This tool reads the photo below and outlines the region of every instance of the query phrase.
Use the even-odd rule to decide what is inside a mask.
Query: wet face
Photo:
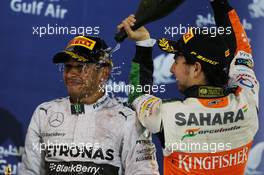
[[[191,74],[191,68],[192,66],[187,64],[186,61],[185,57],[183,55],[179,55],[174,58],[175,60],[175,61],[172,65],[170,69],[170,71],[176,78],[177,83],[179,91],[182,92],[188,88],[189,86],[190,88]]]
[[[65,63],[64,66],[64,81],[68,91],[69,96],[74,99],[79,99],[79,100],[83,98],[99,92],[101,88],[100,87],[108,78],[109,73],[108,68],[109,67],[100,67],[97,65],[93,63],[82,63],[72,60],[70,61]]]

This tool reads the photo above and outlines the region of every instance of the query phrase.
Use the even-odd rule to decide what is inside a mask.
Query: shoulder
[[[115,115],[124,119],[125,121],[130,120],[132,119],[130,118],[135,118],[136,114],[134,110],[130,107],[129,106],[127,103],[124,103],[119,101],[114,98],[110,98],[108,103],[104,108],[108,110],[111,110],[114,114]]]
[[[177,99],[171,99],[164,101],[162,101],[161,110],[161,114],[167,113],[171,113],[173,111],[187,111],[191,108],[195,107],[200,106],[200,103],[198,98],[187,98],[183,100]]]
[[[52,100],[41,103],[41,104],[37,107],[44,106],[42,107],[50,105],[54,105],[58,104],[63,103],[69,100],[69,98],[67,97],[60,97],[62,98],[57,98]]]
[[[42,111],[47,114],[48,112],[48,111],[59,108],[62,106],[66,106],[65,105],[69,100],[69,98],[68,97],[64,97],[62,98],[58,98],[50,101],[44,102],[37,106],[37,109],[36,107],[35,112],[39,112]]]
[[[111,106],[110,111],[111,109],[113,116],[114,114],[115,121],[118,121],[120,124],[120,129],[124,134],[125,135],[131,135],[131,133],[135,134],[136,135],[142,132],[143,128],[141,124],[139,122],[137,118],[136,113],[131,107],[129,107],[128,103],[123,103],[118,101],[114,99],[110,99],[112,100],[110,104],[108,104],[108,107]],[[137,134],[135,133],[139,133]]]

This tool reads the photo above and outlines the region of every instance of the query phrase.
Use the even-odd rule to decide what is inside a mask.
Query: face
[[[191,67],[193,66],[186,64],[186,62],[185,57],[183,55],[179,55],[175,57],[175,61],[172,65],[170,69],[170,71],[176,78],[177,83],[179,91],[182,92],[188,88],[189,86],[190,88],[191,74]]]
[[[65,63],[64,66],[64,80],[70,97],[76,99],[80,99],[98,92],[101,88],[100,87],[103,82],[108,78],[108,72],[106,72],[107,67],[97,67],[99,66],[93,63],[82,63],[72,60],[70,61]]]

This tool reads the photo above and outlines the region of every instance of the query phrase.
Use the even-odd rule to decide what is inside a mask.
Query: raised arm
[[[246,52],[250,54],[252,53],[251,47],[242,24],[235,10],[235,9],[232,8],[228,2],[228,0],[211,0],[211,4],[214,12],[214,15],[217,27],[223,27],[227,30],[231,30],[231,33],[224,35],[226,41],[229,46],[231,55],[233,52],[233,57],[236,56],[236,55],[238,51],[242,51]]]
[[[238,91],[243,90],[249,97],[253,97],[255,103],[258,109],[259,84],[256,78],[253,67],[254,67],[254,62],[252,56],[252,50],[248,39],[245,31],[236,12],[229,4],[227,0],[213,0],[211,3],[214,11],[216,23],[218,27],[225,27],[225,28],[229,27],[232,31],[230,35],[224,35],[225,39],[228,44],[233,58],[231,61],[229,71],[229,82],[228,86],[231,88],[238,87]]]
[[[145,91],[143,87],[148,86],[152,86],[153,82],[153,69],[152,52],[152,48],[155,43],[155,40],[151,39],[148,30],[144,27],[142,27],[134,31],[132,31],[131,27],[135,24],[136,20],[134,15],[130,15],[124,20],[122,22],[119,26],[118,24],[118,30],[125,30],[129,38],[130,39],[136,42],[136,52],[134,57],[132,61],[131,68],[129,76],[129,84],[133,87],[130,89],[132,89],[129,93],[129,104],[133,104],[131,103],[138,97],[144,94],[152,93],[149,91]],[[142,91],[138,91],[134,90],[139,86],[141,86]]]
[[[136,47],[136,52],[134,57],[132,61],[130,73],[129,78],[129,83],[134,87],[140,86],[143,87],[148,86],[152,86],[153,84],[153,72],[154,68],[152,58],[152,46],[155,42],[154,40],[148,39],[144,41],[138,41]],[[129,102],[131,105],[133,101],[138,97],[144,94],[147,94],[152,92],[150,91],[145,91],[139,92],[135,91],[131,91],[129,94]],[[139,89],[143,89],[145,88],[141,88]],[[148,88],[146,89],[150,89],[152,88]]]

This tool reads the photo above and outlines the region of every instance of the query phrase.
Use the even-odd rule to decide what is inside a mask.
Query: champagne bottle
[[[151,22],[162,18],[166,16],[180,5],[185,0],[141,0],[140,4],[135,15],[136,21],[135,25],[130,29],[135,30],[144,25]],[[127,36],[126,32],[123,30],[122,30],[115,35],[115,40],[118,42],[122,42]]]

